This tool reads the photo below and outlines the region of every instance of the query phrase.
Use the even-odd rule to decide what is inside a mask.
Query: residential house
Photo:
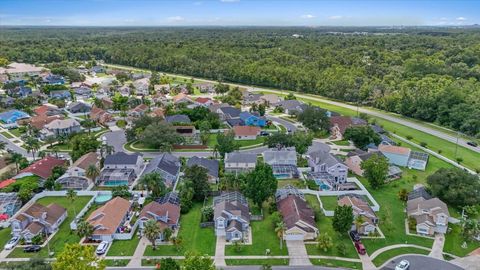
[[[269,106],[274,106],[283,100],[276,94],[265,94],[259,98]]]
[[[36,236],[42,234],[51,234],[58,230],[59,227],[66,218],[67,216],[67,210],[59,204],[53,203],[46,206],[36,203],[34,203],[24,211],[16,215],[11,222],[12,234],[16,236],[21,236],[27,243],[31,243],[32,239]]]
[[[148,78],[144,78],[136,80],[132,83],[135,88],[136,92],[137,95],[141,95],[145,96],[149,94],[149,89],[150,79]]]
[[[133,109],[129,111],[129,116],[135,117],[139,117],[142,116],[149,110],[149,106],[146,106],[148,105],[141,103],[143,104],[141,104],[137,106]]]
[[[257,154],[238,152],[233,152],[229,153],[226,153],[224,158],[225,168],[225,172],[230,173],[242,173],[254,170],[256,166],[257,160]]]
[[[375,232],[377,228],[378,222],[378,218],[375,213],[366,200],[357,195],[353,194],[346,194],[338,197],[338,201],[337,202],[339,206],[348,206],[352,207],[354,218],[354,220],[363,220],[362,224],[358,224],[352,225],[358,233],[362,235],[368,235]]]
[[[201,93],[215,93],[215,85],[211,83],[197,83],[199,84],[194,84],[193,86],[198,88]]]
[[[7,129],[18,127],[17,121],[20,120],[29,118],[30,116],[26,113],[22,111],[16,110],[11,110],[0,113],[0,124],[5,128],[9,128]]]
[[[97,73],[101,73],[105,72],[105,68],[102,66],[96,65],[98,66],[94,66],[90,69],[91,71],[92,72]]]
[[[130,218],[129,211],[130,213],[131,204],[129,201],[120,197],[115,197],[104,205],[100,207],[90,214],[86,221],[93,226],[93,232],[90,238],[93,240],[102,241],[106,241],[111,242],[115,239],[117,235],[121,234],[124,230],[124,223]]]
[[[290,148],[270,148],[263,153],[264,162],[271,166],[275,177],[281,179],[294,178],[298,178],[299,176],[297,165],[297,154],[294,146]]]
[[[103,125],[104,125],[109,122],[113,121],[113,116],[104,110],[95,106],[94,106],[90,112],[90,119]]]
[[[135,174],[139,175],[142,170],[144,166],[144,162],[142,154],[137,153],[129,154],[122,152],[117,152],[106,156],[104,163],[104,169],[130,169],[134,170]]]
[[[261,99],[262,95],[263,94],[250,93],[252,92],[245,91],[243,94],[243,104],[261,104],[265,102]]]
[[[60,75],[49,74],[43,78],[42,81],[44,84],[53,85],[62,85],[66,82],[65,81],[64,77]]]
[[[170,124],[190,124],[191,122],[191,121],[187,115],[178,114],[176,115],[170,115],[165,117],[165,121]]]
[[[159,173],[165,181],[166,186],[170,187],[174,187],[178,179],[180,173],[181,165],[180,159],[176,157],[169,153],[163,153],[158,156],[154,157],[147,165],[143,173],[143,175],[154,172]]]
[[[227,107],[221,107],[216,110],[217,114],[219,114],[220,119],[223,120],[239,118],[240,116],[241,110],[234,107],[229,106]]]
[[[309,167],[311,168],[313,177],[317,180],[334,187],[339,184],[346,183],[348,174],[348,167],[338,158],[328,152],[324,151],[315,151],[310,153],[307,159]]]
[[[46,156],[40,160],[36,161],[30,165],[19,172],[14,178],[16,179],[20,179],[24,177],[29,176],[36,175],[42,180],[46,180],[51,176],[53,168],[57,166],[66,166],[66,161],[62,159],[58,159],[51,156]]]
[[[246,125],[251,126],[264,127],[267,125],[267,121],[265,117],[261,117],[258,115],[247,112],[241,112],[239,116],[240,118]]]
[[[214,103],[212,104],[208,107],[210,111],[210,112],[214,113],[218,113],[218,109],[221,108],[226,107],[230,107],[230,105],[226,103]]]
[[[345,132],[347,128],[351,127],[360,126],[364,126],[368,124],[365,120],[358,118],[346,116],[333,116],[331,117],[330,118],[330,134],[331,134],[330,138],[335,139],[342,140]]]
[[[261,130],[259,127],[249,126],[235,126],[234,125],[233,130],[235,136],[235,140],[256,140],[258,135],[260,134]]]
[[[250,213],[247,199],[241,194],[235,191],[236,192],[224,192],[219,196],[215,197],[213,205],[214,209],[215,235],[218,236],[225,236],[226,241],[232,242],[237,241],[241,241],[247,237],[249,228],[250,218]]]
[[[277,107],[281,107],[283,109],[284,113],[291,115],[296,115],[301,113],[305,110],[308,105],[301,102],[297,100],[283,100],[274,105]]]
[[[282,216],[286,228],[284,234],[284,240],[312,240],[317,238],[319,231],[317,227],[316,227],[314,211],[310,208],[303,195],[298,191],[293,193],[288,190],[295,188],[288,186],[283,190],[278,190],[276,196],[276,201],[278,210]],[[283,193],[286,195],[281,195]]]
[[[378,151],[374,151],[366,152],[357,148],[356,150],[349,152],[345,160],[345,163],[350,170],[354,173],[362,177],[364,172],[361,168],[361,163],[367,160],[374,155],[379,155],[385,157],[382,153]],[[389,165],[388,173],[387,178],[390,179],[397,179],[401,177],[402,173],[401,169],[393,165]]]
[[[43,69],[42,67],[37,67],[33,65],[24,63],[18,63],[14,62],[7,65],[9,66],[4,67],[0,67],[0,75],[8,75],[9,79],[13,81],[22,81],[27,80],[32,77],[39,77]]]
[[[208,172],[208,179],[210,183],[217,183],[219,178],[219,161],[215,159],[200,158],[200,157],[195,156],[190,158],[189,158],[187,162],[187,167],[191,167],[195,165],[205,168]]]
[[[50,91],[49,96],[54,99],[69,99],[71,98],[71,94],[69,90],[52,90],[54,91]]]
[[[183,137],[184,139],[184,144],[187,144],[196,145],[200,144],[199,137],[199,131],[196,130],[194,125],[179,125],[175,124],[173,127],[177,133]]]
[[[165,106],[168,104],[168,99],[165,94],[158,92],[151,96],[151,97],[154,104],[161,104]]]
[[[423,152],[411,151],[408,162],[407,167],[411,169],[415,169],[425,171],[429,159],[429,155],[428,154]]]
[[[144,207],[141,211],[138,218],[139,222],[139,227],[140,231],[143,231],[145,223],[149,220],[155,220],[158,224],[161,229],[161,232],[156,240],[165,241],[164,231],[167,227],[174,231],[179,228],[180,208],[179,199],[174,201],[168,200],[161,200],[151,202]],[[168,194],[165,196],[169,196]]]
[[[130,96],[131,90],[129,86],[125,85],[124,85],[119,88],[118,87],[118,92],[123,96],[128,96],[126,97]]]
[[[243,120],[239,118],[234,118],[236,119],[228,119],[224,121],[232,128],[235,126],[244,126],[245,124]]]
[[[158,85],[154,85],[154,88],[155,92],[164,94],[168,94],[170,91],[170,85],[168,84],[160,84]]]
[[[73,93],[74,91],[75,95],[80,96],[86,98],[91,97],[92,95],[92,89],[90,87],[82,86],[80,87],[73,88]]]
[[[32,93],[32,89],[29,87],[22,86],[18,86],[12,89],[8,89],[7,92],[8,95],[14,98],[23,98],[31,95]]]
[[[155,108],[155,110],[154,108],[150,114],[150,116],[154,117],[158,117],[162,119],[164,119],[164,115],[165,111],[163,108]]]
[[[82,131],[81,130],[81,126],[79,122],[77,120],[69,118],[70,119],[60,119],[54,120],[51,122],[45,125],[44,127],[45,128],[40,131],[40,135],[42,139],[46,139],[48,137],[69,136],[68,135]]]
[[[69,167],[65,174],[60,177],[55,181],[62,186],[63,189],[72,189],[81,190],[86,189],[89,185],[91,181],[87,176],[87,169],[92,165],[99,169],[100,163],[99,155],[94,152],[89,152],[78,159]],[[92,178],[93,182],[96,180]]]
[[[410,159],[411,150],[408,148],[403,147],[399,146],[387,145],[379,145],[378,149],[388,160],[390,164],[393,164],[399,166],[405,167],[408,165],[409,157]]]
[[[208,107],[215,102],[210,98],[206,97],[199,97],[195,99],[195,103],[199,105],[199,106]]]
[[[51,104],[45,104],[43,105],[38,107],[34,109],[35,114],[38,115],[44,115],[48,116],[59,115],[63,115],[63,110],[60,109],[56,106]]]
[[[110,98],[106,97],[102,98],[101,100],[103,107],[103,108],[107,109],[111,109],[113,106],[113,102]]]
[[[407,202],[407,216],[410,218],[414,218],[416,222],[416,230],[418,234],[425,235],[433,235],[436,233],[446,234],[448,227],[449,217],[450,217],[447,205],[438,198],[431,198],[427,199],[421,196],[413,199],[409,199]]]
[[[74,114],[79,113],[87,113],[91,111],[91,107],[90,105],[83,102],[72,102],[67,106],[67,110]]]
[[[194,101],[187,95],[183,93],[179,93],[179,94],[173,97],[172,99],[174,104],[188,104],[186,105],[194,104]]]

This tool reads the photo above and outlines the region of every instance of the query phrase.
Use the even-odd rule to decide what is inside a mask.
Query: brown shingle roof
[[[100,226],[94,230],[93,234],[100,235],[110,235],[116,232],[117,229],[120,225],[130,208],[130,202],[127,200],[120,197],[116,197],[104,205],[96,210],[89,216],[87,220],[94,228]]]
[[[234,126],[233,129],[235,135],[238,136],[254,136],[259,134],[261,130],[259,127],[249,126]]]
[[[72,167],[77,167],[85,170],[91,165],[96,165],[96,164],[98,161],[98,156],[95,152],[91,152],[82,156],[77,160],[73,163]]]
[[[378,146],[379,151],[384,152],[392,153],[402,155],[409,155],[411,150],[408,148],[398,146],[388,145],[382,145],[382,144]]]
[[[150,219],[155,218],[150,214],[152,213],[157,216],[168,216],[168,220],[167,224],[169,225],[173,225],[177,224],[180,216],[180,207],[177,205],[168,202],[163,204],[154,201],[148,204],[144,207],[140,213],[139,218],[145,218]],[[162,223],[164,222],[159,222]]]
[[[306,201],[297,196],[290,195],[277,202],[278,208],[283,217],[283,220],[287,228],[290,229],[296,226],[297,222],[301,221],[311,226],[316,228],[316,224],[314,218],[314,213],[312,209],[308,205]]]

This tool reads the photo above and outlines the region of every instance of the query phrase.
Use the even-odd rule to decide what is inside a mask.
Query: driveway
[[[216,245],[216,249],[214,261],[216,267],[222,267],[226,266],[225,257],[225,247],[226,241],[225,236],[217,236]]]
[[[383,270],[391,270],[395,269],[396,264],[398,264],[401,260],[405,259],[410,262],[410,266],[409,270],[462,270],[462,268],[453,264],[449,262],[422,255],[406,255],[404,256],[400,256],[394,258],[381,268]]]
[[[291,122],[287,121],[288,120],[281,119],[281,118],[268,115],[265,117],[273,122],[276,122],[284,126],[288,129],[286,130],[292,130],[290,131],[295,132],[297,129],[296,125]]]
[[[308,149],[307,153],[310,153],[318,151],[329,152],[331,149],[332,148],[328,145],[322,142],[317,140],[313,140],[312,143],[312,144]]]
[[[306,250],[305,245],[303,240],[286,240],[286,245],[288,250],[289,258],[289,265],[292,266],[310,266],[311,264]]]
[[[430,253],[429,256],[435,258],[444,260],[443,259],[443,248],[444,246],[445,238],[444,234],[437,233],[435,236],[435,239]]]
[[[116,131],[111,131],[106,133],[102,135],[102,139],[105,138],[105,142],[109,145],[113,146],[115,152],[124,152],[123,145],[127,142],[124,130],[118,130]]]

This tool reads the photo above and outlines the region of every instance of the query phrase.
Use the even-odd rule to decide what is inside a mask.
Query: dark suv
[[[349,234],[352,240],[352,241],[356,242],[360,241],[360,237],[358,233],[356,232],[358,231],[350,231],[350,233]]]
[[[41,248],[39,245],[30,245],[32,246],[28,246],[23,249],[23,251],[28,253],[33,252],[39,252]]]
[[[473,147],[478,147],[478,144],[477,143],[472,141],[468,141],[467,144]]]

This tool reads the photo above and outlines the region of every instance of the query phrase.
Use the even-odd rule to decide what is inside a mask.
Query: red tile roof
[[[395,154],[404,155],[410,155],[410,151],[412,151],[408,148],[398,146],[388,145],[379,145],[378,149],[382,152],[386,152]]]
[[[16,182],[16,180],[14,179],[6,179],[8,180],[1,181],[0,184],[0,189],[3,188],[4,188]]]
[[[61,159],[57,159],[53,157],[49,156],[46,156],[46,157],[40,160],[35,162],[26,168],[19,172],[22,173],[30,173],[38,176],[44,179],[46,179],[50,176],[51,176],[53,168],[56,166],[61,166],[65,165],[66,161]]]
[[[197,103],[201,103],[204,104],[210,101],[211,101],[213,100],[207,97],[199,97],[195,100]]]

